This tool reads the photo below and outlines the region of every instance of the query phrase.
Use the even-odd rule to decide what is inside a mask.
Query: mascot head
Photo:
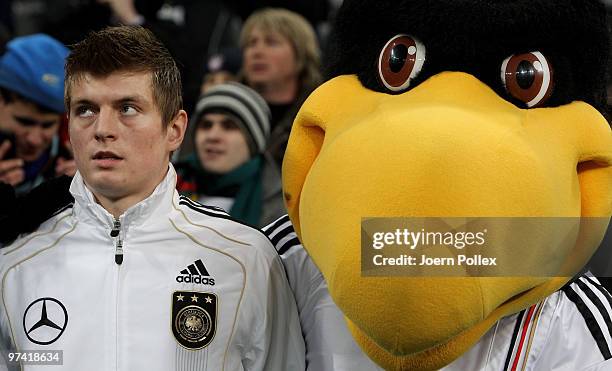
[[[365,277],[361,271],[360,225],[363,217],[609,217],[612,209],[612,134],[604,110],[606,106],[605,79],[608,45],[604,6],[595,0],[482,0],[345,0],[338,14],[327,66],[330,79],[313,93],[301,108],[293,127],[283,165],[283,185],[289,214],[302,242],[326,279],[332,296],[345,315],[355,339],[371,358],[389,370],[431,370],[447,365],[471,347],[500,317],[522,310],[562,287],[571,277],[433,277]],[[572,249],[559,250],[555,229],[534,234],[541,257],[562,260],[577,255]],[[594,253],[606,226],[590,229],[583,247],[582,256]],[[530,256],[518,246],[513,254]]]

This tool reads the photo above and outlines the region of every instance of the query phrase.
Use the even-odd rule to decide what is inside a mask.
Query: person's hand
[[[22,159],[17,159],[3,160],[11,145],[10,141],[6,140],[0,144],[0,182],[8,183],[13,186],[20,184],[25,178],[25,173],[23,169],[24,163]]]
[[[75,175],[77,169],[75,160],[67,160],[61,157],[60,156],[57,160],[55,170],[56,176],[66,175],[72,177]]]
[[[102,4],[108,4],[120,23],[128,25],[142,24],[142,17],[137,11],[134,5],[134,0],[96,0]]]

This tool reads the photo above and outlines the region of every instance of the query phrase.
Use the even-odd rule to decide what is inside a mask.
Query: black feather
[[[410,86],[415,86],[432,76],[443,71],[461,71],[471,74],[489,86],[504,98],[518,105],[505,91],[500,78],[500,68],[503,60],[511,55],[538,50],[546,56],[554,68],[555,88],[545,106],[557,106],[579,100],[589,103],[603,113],[606,108],[605,74],[608,63],[608,33],[605,7],[597,0],[369,0],[345,0],[337,15],[327,54],[326,78],[355,73],[366,88],[385,93],[385,89],[379,80],[376,65],[380,51],[389,39],[399,33],[409,34],[423,42],[427,50],[426,61],[421,72]]]

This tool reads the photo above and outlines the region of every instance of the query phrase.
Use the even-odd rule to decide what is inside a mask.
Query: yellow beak
[[[433,77],[406,93],[393,96],[364,89],[355,76],[342,76],[325,83],[310,96],[296,118],[283,164],[283,184],[288,211],[301,240],[328,282],[331,295],[347,317],[355,338],[372,358],[387,369],[429,370],[443,367],[469,349],[499,318],[527,307],[560,288],[570,277],[544,279],[540,277],[454,278],[362,277],[361,272],[360,222],[362,217],[609,217],[612,212],[612,134],[606,120],[591,106],[578,101],[562,107],[522,110],[509,103],[471,75],[454,72],[446,72]],[[601,226],[589,231],[588,256],[595,250],[606,229]],[[550,256],[558,255],[552,234],[547,246],[545,234],[543,245],[548,247]]]

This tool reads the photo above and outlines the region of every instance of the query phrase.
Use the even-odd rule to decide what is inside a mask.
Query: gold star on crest
[[[212,298],[211,298],[207,296],[205,299],[206,301],[206,303],[212,303]]]
[[[193,302],[197,302],[198,300],[198,298],[195,294],[191,297],[192,301]]]
[[[177,301],[183,301],[184,297],[184,296],[179,294],[178,296],[177,294]]]

